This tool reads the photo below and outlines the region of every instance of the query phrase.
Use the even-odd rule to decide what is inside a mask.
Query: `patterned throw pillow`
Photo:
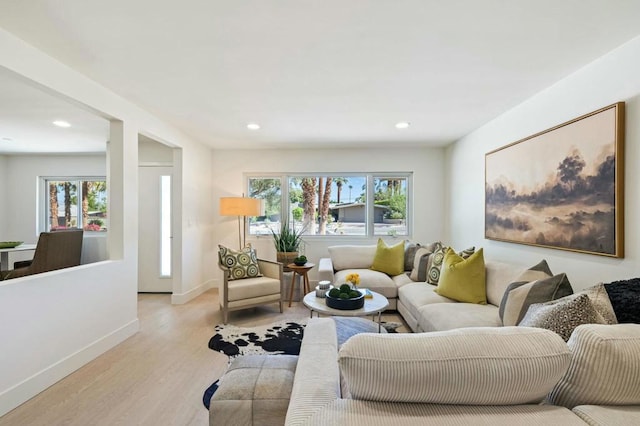
[[[504,326],[513,326],[518,325],[525,315],[529,307],[535,303],[544,303],[564,297],[573,294],[573,290],[567,278],[566,274],[563,273],[546,279],[537,280],[530,282],[517,282],[510,284],[505,292],[506,299],[503,298],[502,308],[502,320]]]
[[[574,329],[578,326],[584,324],[606,324],[605,320],[596,310],[592,304],[589,297],[585,294],[570,295],[550,302],[532,304],[523,319],[518,325],[526,327],[534,327],[547,329],[553,331],[562,337],[566,341],[568,341]]]
[[[413,267],[411,271],[410,276],[411,280],[418,282],[426,282],[432,252],[426,248],[421,247],[415,252],[414,256]]]
[[[640,323],[640,278],[632,278],[632,279],[616,281],[603,285],[607,293],[618,323]]]
[[[537,280],[543,280],[552,277],[553,275],[545,259],[523,272],[511,283],[505,288],[499,308],[499,315],[504,324],[504,314],[505,308],[509,299],[509,291],[512,289]],[[545,300],[537,302],[547,302]],[[511,324],[514,320],[510,320]]]
[[[589,298],[596,311],[603,317],[607,324],[618,324],[616,316],[604,284],[601,283],[581,291],[579,294],[586,294]]]
[[[439,281],[440,272],[444,258],[446,252],[449,247],[441,245],[443,244],[439,242],[436,243],[430,260],[430,264],[428,272],[427,282],[430,284],[437,285]],[[458,255],[465,259],[475,252],[475,247],[471,247],[458,253]]]
[[[248,278],[259,277],[263,275],[260,272],[255,250],[248,246],[239,251],[238,251],[219,245],[219,258],[221,266],[229,270],[230,274],[229,279],[234,280]]]

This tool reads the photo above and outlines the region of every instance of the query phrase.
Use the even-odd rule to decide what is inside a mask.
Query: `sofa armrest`
[[[334,270],[331,258],[321,258],[318,266],[319,282],[324,280],[329,281],[332,283],[334,282]]]
[[[296,369],[291,397],[286,418],[285,425],[296,425],[305,424],[313,414],[340,397],[340,375],[337,360],[338,352],[336,326],[334,321],[329,318],[311,318],[306,326]]]
[[[260,270],[261,274],[267,277],[282,280],[283,268],[282,263],[270,261],[262,259],[258,259],[258,263]]]

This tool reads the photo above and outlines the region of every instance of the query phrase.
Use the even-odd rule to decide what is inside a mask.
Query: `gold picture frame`
[[[624,102],[618,102],[487,153],[485,157],[485,238],[495,240],[619,258],[624,257]]]

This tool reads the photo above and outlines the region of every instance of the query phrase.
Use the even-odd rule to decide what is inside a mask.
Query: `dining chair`
[[[0,280],[6,280],[80,265],[83,239],[83,229],[69,229],[49,232],[42,232],[39,236],[34,255],[32,260],[15,262],[14,269],[0,272]]]

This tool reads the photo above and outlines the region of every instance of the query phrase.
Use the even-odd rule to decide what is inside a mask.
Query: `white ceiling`
[[[367,146],[443,146],[459,138],[611,50],[640,34],[640,0],[245,0],[241,1],[201,0],[110,0],[36,0],[0,2],[0,26],[214,148],[285,148]],[[397,121],[411,121],[409,129],[399,130],[393,126]],[[263,126],[256,132],[245,128],[249,121]]]

